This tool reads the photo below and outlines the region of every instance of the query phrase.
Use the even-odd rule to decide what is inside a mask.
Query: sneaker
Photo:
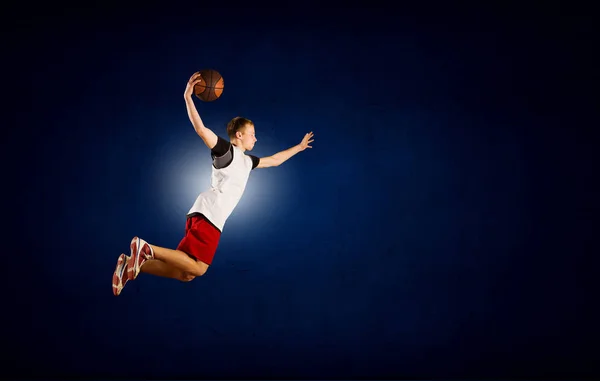
[[[121,254],[118,258],[117,264],[115,270],[113,274],[112,282],[112,286],[113,294],[116,296],[120,295],[121,292],[128,280],[129,280],[128,271],[130,257],[125,255],[126,254]]]
[[[131,252],[131,256],[129,264],[127,267],[129,281],[130,280],[136,279],[139,273],[142,266],[146,261],[150,259],[154,259],[154,255],[153,251],[150,246],[147,242],[137,237],[134,237],[131,242],[130,246]]]

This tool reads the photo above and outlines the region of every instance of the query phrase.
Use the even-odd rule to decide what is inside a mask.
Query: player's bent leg
[[[205,274],[208,268],[207,264],[201,261],[193,259],[189,255],[182,251],[165,248],[153,245],[150,245],[151,249],[153,252],[154,258],[162,261],[180,270],[193,276],[201,276]]]
[[[150,260],[157,259],[175,268],[184,273],[188,274],[185,278],[190,280],[192,276],[201,276],[205,274],[210,265],[197,258],[189,255],[183,251],[170,249],[150,244],[138,237],[134,237],[131,242],[130,246],[131,252],[131,258],[127,267],[128,279],[132,280],[136,278],[144,265]]]
[[[185,272],[162,261],[157,259],[150,259],[152,260],[147,260],[141,268],[141,272],[144,273],[156,276],[170,278],[179,280],[184,282],[188,282],[194,279],[196,277],[189,273]]]

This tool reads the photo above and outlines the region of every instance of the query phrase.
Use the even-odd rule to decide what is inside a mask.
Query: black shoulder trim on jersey
[[[214,159],[214,157],[219,157],[225,155],[230,148],[232,144],[228,141],[219,136],[217,137],[218,139],[216,144],[211,150],[211,155]]]
[[[213,166],[217,169],[222,169],[230,165],[233,160],[233,145],[230,145],[230,147],[228,151],[223,155],[218,157],[214,155],[212,155],[213,161]]]
[[[259,165],[260,161],[261,160],[257,157],[253,155],[247,155],[251,158],[252,162],[252,169],[254,169]]]

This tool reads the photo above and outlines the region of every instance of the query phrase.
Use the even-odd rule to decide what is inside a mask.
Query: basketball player
[[[228,141],[218,136],[204,125],[198,113],[192,98],[194,86],[201,81],[200,73],[194,73],[188,82],[184,94],[189,118],[196,132],[211,151],[212,163],[211,188],[198,196],[187,215],[185,233],[176,250],[153,245],[135,236],[130,243],[130,256],[121,253],[118,259],[112,282],[113,293],[118,296],[127,282],[136,278],[140,272],[187,282],[205,273],[212,262],[225,222],[236,206],[241,198],[251,171],[256,168],[264,168],[278,166],[296,154],[311,147],[313,132],[307,133],[299,144],[268,157],[259,158],[245,153],[252,149],[257,141],[253,121],[240,117],[233,118],[227,126]]]

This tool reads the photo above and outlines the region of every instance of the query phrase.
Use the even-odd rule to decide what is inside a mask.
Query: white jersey
[[[201,214],[222,232],[225,222],[239,202],[244,192],[251,170],[257,166],[259,161],[257,157],[246,154],[232,144],[219,137],[217,145],[210,151],[213,158],[210,189],[200,194],[197,198],[187,214],[188,217],[197,214]]]

